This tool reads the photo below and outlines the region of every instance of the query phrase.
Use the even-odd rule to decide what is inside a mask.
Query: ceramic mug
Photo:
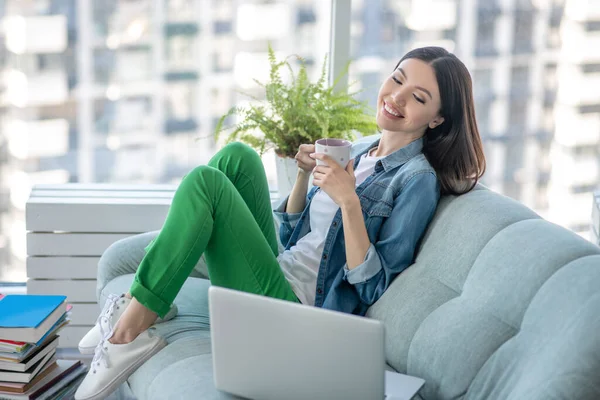
[[[330,138],[323,138],[317,140],[315,143],[315,153],[320,153],[328,155],[338,163],[342,168],[346,168],[347,165],[350,158],[352,144],[349,140]],[[317,165],[326,165],[326,163],[317,159],[316,162]]]

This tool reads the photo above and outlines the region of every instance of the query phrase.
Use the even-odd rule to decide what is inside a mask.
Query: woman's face
[[[441,107],[441,101],[435,71],[429,64],[417,59],[405,59],[383,83],[379,91],[376,120],[379,127],[382,131],[401,132],[415,134],[419,137],[423,135],[427,127],[433,128],[442,123],[443,119],[439,114]]]

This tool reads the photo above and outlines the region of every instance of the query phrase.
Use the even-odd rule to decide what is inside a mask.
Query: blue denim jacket
[[[423,140],[419,139],[378,161],[374,173],[355,189],[360,199],[365,224],[371,244],[362,264],[351,270],[347,268],[344,236],[341,211],[338,209],[327,234],[317,278],[315,306],[353,314],[364,315],[369,307],[379,299],[397,275],[412,264],[417,246],[435,212],[440,194],[440,189],[436,174],[422,152]],[[285,213],[288,197],[275,209],[274,214],[280,225],[280,238],[287,251],[310,231],[309,212],[311,200],[320,188],[315,186],[308,192],[306,205],[302,213]],[[359,164],[361,156],[378,144],[380,140],[355,142],[352,147],[355,169]]]

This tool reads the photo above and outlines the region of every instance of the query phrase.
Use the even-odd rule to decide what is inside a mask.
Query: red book
[[[25,342],[19,342],[15,341],[7,340],[0,339],[0,343],[4,343],[18,346],[22,346],[26,344]]]

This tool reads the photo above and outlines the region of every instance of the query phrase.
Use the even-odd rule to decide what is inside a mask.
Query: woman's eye
[[[394,81],[395,82],[400,85],[402,85],[402,82],[394,76],[392,76],[392,78]]]
[[[424,104],[425,102],[425,101],[418,97],[419,96],[413,95],[414,97],[419,103]]]

